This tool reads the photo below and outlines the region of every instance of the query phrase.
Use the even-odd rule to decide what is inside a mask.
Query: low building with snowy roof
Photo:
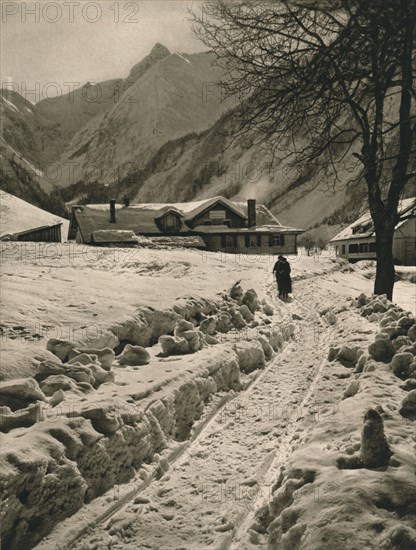
[[[61,242],[66,236],[68,229],[69,221],[35,206],[11,194],[4,191],[0,191],[0,240],[24,241],[47,242]]]
[[[304,230],[282,225],[264,205],[258,205],[254,199],[243,202],[235,202],[221,196],[194,202],[163,204],[146,203],[138,204],[130,204],[127,198],[122,205],[113,200],[108,204],[73,205],[68,238],[87,244],[100,244],[94,238],[98,231],[118,230],[123,231],[131,231],[135,234],[151,238],[169,237],[172,244],[177,239],[185,243],[184,237],[198,237],[205,250],[235,253],[252,253],[297,254],[297,236]]]
[[[350,261],[356,261],[376,258],[376,251],[375,232],[370,212],[366,212],[353,223],[344,229],[329,242],[334,246],[337,255]],[[415,265],[416,261],[416,197],[404,199],[400,202],[398,212],[400,218],[395,228],[393,244],[393,255],[396,263],[404,265]]]

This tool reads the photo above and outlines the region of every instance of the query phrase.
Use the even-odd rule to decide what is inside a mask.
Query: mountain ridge
[[[365,188],[355,183],[359,170],[351,171],[352,161],[349,157],[338,175],[342,184],[336,194],[328,192],[328,180],[311,167],[293,164],[282,156],[276,160],[266,146],[257,143],[251,133],[235,139],[233,117],[236,104],[233,100],[224,101],[220,93],[221,71],[214,64],[215,56],[211,51],[192,54],[173,52],[158,42],[145,57],[133,66],[126,78],[117,78],[94,84],[89,83],[52,101],[44,100],[33,106],[15,92],[0,91],[0,106],[6,121],[0,147],[2,160],[3,186],[25,199],[25,185],[29,196],[44,204],[47,196],[54,197],[52,204],[61,216],[64,203],[85,202],[102,202],[128,194],[132,202],[177,201],[201,199],[219,195],[238,200],[254,198],[265,204],[286,224],[315,229],[321,224],[349,222],[365,201]],[[56,177],[51,176],[51,162]]]

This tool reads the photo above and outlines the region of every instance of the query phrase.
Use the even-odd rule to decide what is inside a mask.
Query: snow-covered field
[[[403,268],[394,292],[398,308],[385,301],[354,300],[363,292],[372,295],[372,264],[349,265],[324,252],[321,256],[289,256],[294,282],[294,299],[285,303],[277,300],[272,268],[276,258],[265,256],[237,256],[176,249],[95,248],[71,244],[2,243],[2,398],[3,445],[0,457],[4,540],[5,548],[31,548],[44,534],[38,550],[65,549],[141,548],[174,550],[279,548],[296,549],[414,548],[416,538],[413,525],[416,516],[414,430],[416,382],[412,376],[415,350],[411,313],[415,314],[415,286]],[[372,464],[367,452],[382,456],[383,428],[390,454],[383,464]],[[26,412],[9,395],[25,390]],[[363,428],[363,415],[369,408],[376,410]],[[244,293],[228,293],[238,281]],[[66,340],[63,344],[45,346],[50,339]],[[10,380],[28,378],[34,382],[20,381],[19,388]],[[184,344],[188,353],[177,352]]]
[[[3,311],[1,319],[3,331],[3,367],[5,374],[19,371],[23,376],[27,371],[27,363],[36,353],[44,350],[48,338],[62,338],[77,340],[87,334],[133,316],[139,306],[162,308],[171,306],[174,300],[186,295],[213,297],[216,293],[228,288],[240,279],[243,288],[254,288],[262,298],[273,280],[272,269],[276,259],[271,256],[251,256],[211,253],[195,250],[166,250],[139,248],[99,248],[76,244],[2,243],[2,285]],[[300,253],[297,257],[290,258],[295,278],[309,276],[329,271],[338,266],[329,255],[310,257]],[[371,284],[363,280],[365,286],[369,291]]]

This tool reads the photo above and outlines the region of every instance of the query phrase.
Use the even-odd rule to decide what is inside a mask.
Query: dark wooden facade
[[[225,225],[231,228],[241,228],[246,226],[246,220],[229,208],[221,203],[218,203],[209,207],[187,223],[190,228],[201,226],[220,225]]]
[[[277,228],[276,233],[264,232],[239,232],[220,233],[207,233],[202,236],[206,245],[206,250],[211,251],[218,251],[232,253],[255,254],[268,254],[272,255],[285,254],[297,254],[297,233],[280,233]]]
[[[20,233],[14,235],[13,240],[21,241],[42,242],[61,242],[61,229],[62,223],[51,226],[46,226],[30,230]]]

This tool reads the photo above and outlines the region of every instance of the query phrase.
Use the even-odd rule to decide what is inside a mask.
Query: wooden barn
[[[126,231],[131,231],[136,235],[155,239],[164,236],[172,239],[190,236],[199,237],[205,249],[211,251],[220,251],[234,253],[244,253],[297,254],[297,236],[304,230],[283,226],[264,205],[258,205],[254,199],[243,202],[234,202],[220,196],[195,202],[164,204],[130,204],[127,198],[123,204],[116,204],[114,199],[108,204],[73,205],[68,237],[69,240],[91,244],[99,244],[97,238],[104,231],[110,231],[113,236],[110,244],[118,244],[113,231],[120,231],[120,244]]]
[[[69,222],[63,218],[50,213],[35,206],[15,196],[0,190],[0,240],[21,241],[50,242],[61,242],[66,239],[66,234]]]
[[[366,212],[352,224],[343,230],[330,241],[334,247],[337,255],[350,261],[356,261],[376,258],[375,237],[374,229],[370,213]],[[396,264],[405,265],[415,265],[416,261],[416,197],[402,200],[399,206],[399,214],[403,219],[398,222],[395,229],[393,244],[393,253]]]

